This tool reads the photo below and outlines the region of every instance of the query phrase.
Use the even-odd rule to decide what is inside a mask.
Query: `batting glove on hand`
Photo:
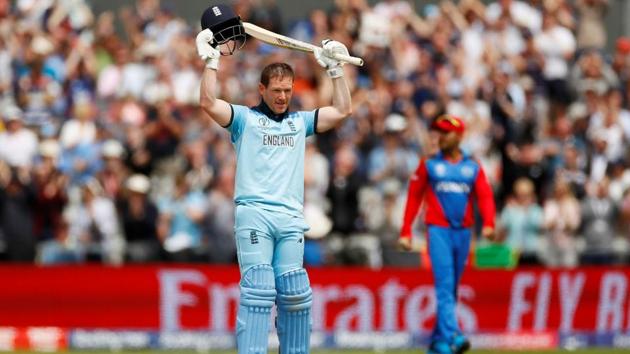
[[[332,78],[340,77],[343,76],[343,71],[341,67],[344,63],[338,60],[333,57],[334,54],[340,54],[349,55],[347,47],[342,43],[330,39],[326,39],[322,41],[322,49],[315,50],[314,54],[317,61],[321,66],[327,69],[328,75]]]
[[[203,29],[196,37],[196,45],[198,54],[200,58],[206,62],[206,67],[212,69],[217,70],[220,56],[220,53],[218,49],[212,47],[210,43],[213,39],[213,32],[209,29]]]

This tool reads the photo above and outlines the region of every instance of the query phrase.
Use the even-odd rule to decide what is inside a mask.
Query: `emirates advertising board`
[[[0,277],[4,284],[0,297],[0,349],[39,348],[52,345],[85,348],[116,347],[147,348],[231,348],[234,344],[233,332],[238,301],[239,268],[211,266],[154,266],[117,267],[85,266],[56,267],[8,266],[0,267]],[[502,347],[537,348],[600,346],[630,347],[630,268],[583,268],[572,270],[552,270],[532,268],[513,271],[466,270],[458,294],[460,302],[457,312],[460,325],[478,347]],[[339,268],[309,268],[313,294],[313,347],[412,347],[425,345],[435,320],[435,302],[431,272],[418,269],[390,269],[374,270]],[[272,346],[275,335],[269,334]]]

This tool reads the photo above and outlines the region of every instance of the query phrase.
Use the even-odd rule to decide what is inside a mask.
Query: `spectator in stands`
[[[234,216],[235,206],[233,201],[234,191],[235,166],[223,166],[215,181],[215,185],[208,197],[208,202],[207,213],[204,224],[207,236],[207,247],[210,262],[215,263],[235,263],[236,246],[234,236]]]
[[[128,172],[124,163],[125,152],[123,146],[118,140],[111,139],[104,142],[101,147],[101,154],[103,161],[103,169],[99,171],[96,177],[99,182],[103,187],[104,192],[107,197],[115,201],[117,201],[121,196],[125,181],[128,176]]]
[[[537,204],[534,186],[531,180],[524,177],[519,179],[515,182],[512,195],[508,200],[500,215],[499,223],[501,232],[505,234],[504,238],[506,243],[513,251],[518,256],[519,264],[526,265],[539,264],[538,255],[540,248],[540,237],[543,225],[543,209]]]
[[[570,30],[558,23],[558,19],[548,13],[544,13],[542,30],[535,37],[535,44],[544,57],[544,64],[543,71],[547,92],[552,103],[556,103],[567,104],[570,100],[570,93],[567,86],[567,80],[569,72],[569,63],[573,58],[576,48],[575,37]]]
[[[389,180],[395,180],[403,184],[405,180],[410,175],[418,161],[418,157],[415,153],[403,145],[402,134],[407,127],[406,118],[399,114],[391,114],[385,118],[383,140],[381,145],[373,149],[369,157],[369,179],[377,188],[382,189],[382,184]]]
[[[30,168],[33,164],[34,157],[36,156],[38,147],[38,138],[32,131],[24,127],[22,110],[15,106],[11,105],[4,108],[2,114],[6,128],[6,131],[0,133],[0,161],[6,162],[9,166],[14,167]]]
[[[202,239],[202,233],[201,224],[207,209],[207,203],[201,191],[197,190],[191,190],[190,186],[184,175],[178,175],[175,180],[175,186],[173,194],[162,198],[158,203],[159,212],[158,229],[158,236],[161,239],[169,260],[177,262],[189,262],[197,260],[201,245]]]
[[[579,17],[577,28],[577,48],[582,49],[592,48],[595,49],[603,49],[606,44],[607,35],[604,21],[608,9],[608,5],[609,0],[576,0],[576,6]]]
[[[608,188],[610,182],[606,178],[591,186],[587,197],[581,204],[581,232],[584,238],[585,244],[580,256],[580,264],[587,265],[597,265],[612,264],[618,261],[615,257],[614,250],[614,242],[616,238],[616,222],[618,209],[609,195]]]
[[[586,184],[588,180],[588,177],[584,170],[586,162],[584,155],[580,153],[579,149],[573,145],[568,145],[562,153],[563,157],[562,166],[556,172],[557,178],[567,181],[570,186],[572,192],[578,199],[582,199],[586,193]]]
[[[54,240],[60,237],[64,227],[63,218],[63,211],[68,201],[67,190],[66,191],[68,178],[58,170],[57,165],[60,152],[60,147],[57,141],[53,139],[42,141],[39,147],[39,160],[34,167],[33,178],[36,188],[37,196],[34,211],[34,232],[40,247],[49,241]]]
[[[541,257],[543,264],[549,267],[560,267],[569,268],[577,266],[578,257],[575,241],[576,233],[581,221],[580,205],[578,201],[574,196],[567,182],[557,177],[554,182],[554,192],[552,196],[545,201],[543,212],[543,225],[545,232],[541,249]]]
[[[30,170],[26,167],[12,167],[1,161],[0,162],[0,229],[3,236],[6,249],[6,256],[9,261],[18,262],[33,262],[35,255],[35,246],[36,242],[33,230],[33,211],[35,204],[35,189],[30,176]]]
[[[627,82],[630,78],[630,38],[626,37],[622,37],[617,39],[611,65],[613,69],[622,82]]]
[[[147,197],[151,186],[149,178],[140,174],[134,174],[127,179],[125,183],[125,192],[118,206],[124,236],[126,245],[125,254],[125,260],[129,262],[155,262],[161,260],[162,248],[157,232],[158,218],[158,210],[154,203]]]
[[[361,231],[359,207],[359,190],[362,184],[361,177],[357,169],[357,158],[356,153],[351,146],[345,144],[338,147],[335,153],[334,162],[331,179],[327,195],[331,203],[331,207],[329,215],[332,221],[332,234],[331,244],[339,254],[339,261],[346,264],[360,264],[365,263],[365,255],[355,254],[346,251],[348,240],[351,236]]]
[[[68,230],[67,238],[64,242],[64,246],[74,254],[78,262],[99,262],[106,264],[117,265],[123,263],[124,249],[124,240],[122,236],[117,212],[113,201],[105,195],[102,187],[96,179],[90,177],[80,187],[79,199],[71,201],[64,212]]]

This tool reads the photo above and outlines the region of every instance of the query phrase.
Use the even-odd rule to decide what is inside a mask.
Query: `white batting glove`
[[[212,47],[210,43],[213,39],[213,32],[209,29],[203,29],[196,37],[196,42],[197,52],[200,58],[206,62],[206,67],[212,69],[217,70],[220,56],[220,51],[217,49]]]
[[[340,77],[343,76],[343,69],[340,67],[345,63],[338,60],[334,59],[333,55],[334,53],[339,54],[349,55],[347,47],[342,43],[330,39],[326,39],[322,41],[322,49],[319,49],[314,52],[315,57],[318,63],[323,67],[327,69],[328,75],[332,78]]]

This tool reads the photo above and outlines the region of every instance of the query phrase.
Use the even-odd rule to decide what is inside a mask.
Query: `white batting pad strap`
[[[220,57],[215,57],[217,58],[210,58],[206,59],[206,68],[209,68],[214,70],[218,70],[219,58]]]
[[[337,66],[335,67],[329,68],[327,71],[327,73],[330,78],[336,78],[344,76],[344,72],[341,66]]]

